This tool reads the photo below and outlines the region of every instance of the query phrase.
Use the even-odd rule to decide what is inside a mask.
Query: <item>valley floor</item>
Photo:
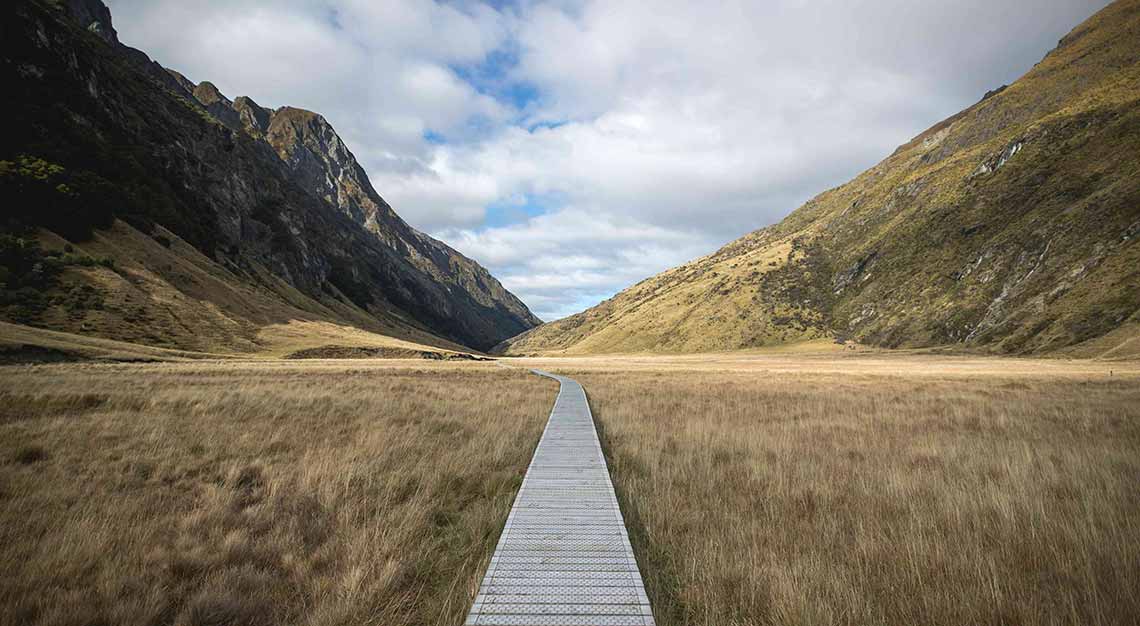
[[[499,363],[399,360],[207,361],[133,364],[75,363],[0,367],[0,596],[0,624],[150,624],[293,623],[461,624],[553,401],[557,385],[524,372],[537,366],[578,379],[588,393],[658,624],[1133,623],[1140,610],[1140,491],[1140,363],[1005,359],[920,354],[789,353],[503,360]]]
[[[548,414],[557,383],[485,363],[463,366],[417,361],[211,362],[150,364],[66,364],[0,367],[0,618],[1,624],[177,624],[191,626],[230,624],[461,624]]]
[[[658,624],[1134,624],[1140,611],[1140,423],[1140,368],[1135,364],[887,354],[865,355],[728,354],[697,357],[636,357],[533,360],[543,368],[574,377],[587,389]]]

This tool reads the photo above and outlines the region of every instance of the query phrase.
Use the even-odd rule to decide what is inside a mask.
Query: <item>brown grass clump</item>
[[[554,384],[524,373],[480,364],[451,365],[402,362],[206,363],[141,365],[57,365],[6,369],[0,379],[0,460],[0,529],[0,624],[174,624],[182,626],[300,624],[461,624],[550,408]]]
[[[23,446],[18,449],[14,456],[14,460],[18,463],[26,465],[38,462],[46,459],[48,455],[45,449],[41,446],[32,444]]]
[[[936,376],[937,367],[916,368],[916,374],[867,375],[852,360],[844,373],[791,372],[776,376],[758,370],[606,372],[594,361],[589,369],[559,368],[585,385],[601,429],[615,483],[658,621],[660,625],[866,624],[1136,624],[1140,610],[1140,380],[1134,376],[1004,376],[998,360],[991,375]]]

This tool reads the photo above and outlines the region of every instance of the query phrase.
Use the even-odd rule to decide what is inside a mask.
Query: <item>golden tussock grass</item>
[[[1130,624],[1140,612],[1140,386],[1138,364],[894,354],[726,354],[692,356],[508,360],[573,375],[586,386],[659,625],[852,624]],[[554,382],[488,364],[370,361],[213,361],[136,365],[76,364],[2,368],[0,391],[0,624],[461,624],[553,400]]]
[[[523,373],[484,365],[355,362],[273,363],[208,362],[142,365],[62,365],[2,368],[0,401],[0,623],[6,624],[461,624],[555,395],[553,383]]]
[[[1119,373],[1123,364],[1074,364],[975,359],[859,359],[824,361],[723,356],[719,367],[683,358],[659,361],[583,359],[548,360],[544,366],[577,378],[587,389],[631,536],[660,625],[863,624],[1135,624],[1140,610],[1140,377]]]

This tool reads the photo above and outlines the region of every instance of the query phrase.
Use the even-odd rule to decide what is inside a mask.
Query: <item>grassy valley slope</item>
[[[1053,51],[1014,84],[991,93],[975,105],[935,125],[850,182],[818,195],[778,224],[746,235],[713,254],[649,278],[591,309],[522,334],[497,347],[508,354],[548,353],[691,352],[768,346],[814,339],[849,339],[889,347],[955,344],[1006,353],[1038,353],[1087,347],[1095,354],[1140,353],[1134,339],[1140,331],[1140,122],[1140,1],[1122,0],[1104,9],[1068,34]]]

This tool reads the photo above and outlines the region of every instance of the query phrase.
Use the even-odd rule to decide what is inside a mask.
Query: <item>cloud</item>
[[[246,93],[268,107],[289,104],[318,110],[331,121],[363,163],[381,194],[413,225],[437,235],[487,266],[546,319],[587,306],[638,280],[781,218],[808,198],[859,173],[922,130],[1025,72],[1072,27],[1107,3],[1103,0],[883,0],[872,2],[785,0],[694,3],[677,0],[528,0],[516,3],[337,0],[222,1],[110,0],[120,37],[196,80],[212,79],[230,97]]]
[[[491,8],[477,5],[464,12],[450,5],[403,0],[376,3],[359,0],[335,0],[327,3],[293,0],[271,2],[207,0],[192,3],[144,0],[112,0],[110,4],[122,39],[196,81],[211,80],[228,96],[248,95],[267,106],[291,105],[317,110],[329,118],[352,147],[366,147],[362,152],[421,157],[428,151],[423,137],[425,130],[460,133],[474,116],[500,122],[509,114],[502,105],[461,79],[451,66],[479,60],[501,45],[506,33],[503,17]]]
[[[506,226],[477,229],[454,229],[436,233],[451,245],[500,270],[498,277],[506,287],[528,303],[541,318],[548,320],[566,316],[581,309],[583,301],[594,303],[615,293],[621,288],[667,267],[682,263],[700,254],[715,243],[683,230],[660,227],[605,210],[570,206],[531,218],[521,223]]]

